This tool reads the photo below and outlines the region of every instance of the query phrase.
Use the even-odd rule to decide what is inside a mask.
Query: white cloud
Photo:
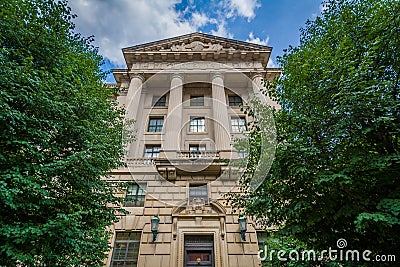
[[[229,23],[239,17],[243,17],[250,21],[255,17],[255,10],[262,5],[256,0],[222,0],[215,5],[201,6],[196,6],[194,0],[189,0],[187,6],[179,10],[175,7],[182,2],[180,0],[86,0],[75,0],[69,2],[73,12],[79,17],[74,21],[77,27],[77,31],[86,36],[95,35],[95,46],[99,46],[99,54],[108,59],[117,67],[125,67],[125,63],[121,49],[122,48],[198,31],[208,25],[212,25],[214,29],[210,30],[211,34],[229,38],[233,38],[233,34],[229,32]],[[267,43],[269,38],[262,40],[253,37],[251,41],[260,44]]]
[[[250,22],[255,16],[255,9],[261,6],[261,4],[256,0],[229,0],[228,4],[231,9],[232,12],[237,12],[238,15],[247,18],[248,22]],[[232,15],[232,13],[229,14]]]
[[[217,5],[217,9],[215,12],[217,18],[210,21],[210,23],[215,24],[217,29],[215,30],[211,30],[211,34],[223,37],[233,38],[233,34],[229,33],[227,25],[228,23],[228,19],[234,20],[238,16],[246,18],[249,23],[255,16],[255,10],[262,5],[256,0],[226,0],[218,3]]]
[[[217,27],[217,30],[212,30],[211,33],[212,35],[221,36],[219,37],[233,38],[233,34],[228,32],[227,28],[226,27],[226,22],[225,20],[221,20],[221,21],[215,23]]]
[[[197,28],[201,27],[211,22],[211,19],[207,17],[204,13],[198,13],[196,12],[192,14],[192,16],[191,21],[193,26]]]
[[[269,40],[269,36],[265,36],[267,37],[263,40],[258,37],[256,38],[253,33],[254,32],[250,32],[249,34],[249,38],[246,39],[246,42],[255,43],[255,44],[264,45],[268,45]],[[268,68],[276,68],[277,66],[274,61],[270,58],[269,59],[267,65]]]
[[[133,45],[157,40],[193,32],[197,30],[200,25],[204,25],[206,18],[200,14],[193,22],[180,19],[180,13],[173,8],[178,0],[156,0],[152,1],[140,0],[135,1],[127,0],[110,1],[94,0],[75,0],[70,2],[71,10],[79,16],[75,21],[77,26],[77,30],[85,36],[95,35],[95,45],[99,47],[99,53],[110,60],[113,63],[120,67],[124,67],[125,62],[122,55],[121,48]]]
[[[277,68],[278,67],[275,63],[270,57],[267,64],[268,69],[269,68]]]
[[[253,33],[254,32],[250,32],[249,34],[249,38],[246,39],[246,42],[255,43],[255,44],[264,45],[264,46],[268,45],[269,40],[269,36],[268,36],[263,40],[261,40],[258,36],[256,39]]]

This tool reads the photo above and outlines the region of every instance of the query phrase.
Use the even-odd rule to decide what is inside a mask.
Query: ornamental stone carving
[[[183,43],[179,45],[173,45],[170,49],[170,51],[219,51],[223,49],[223,46],[220,44],[214,44],[210,42],[208,44],[198,41],[194,41],[188,44]]]
[[[196,61],[194,62],[189,62],[184,64],[180,63],[162,62],[136,62],[132,65],[131,70],[136,72],[146,70],[161,70],[165,69],[176,70],[182,70],[180,69],[188,70],[197,69],[195,70],[213,69],[217,70],[228,69],[246,69],[249,71],[254,71],[254,69],[263,69],[262,64],[259,62],[248,61],[240,62],[236,61],[230,62],[229,61],[223,62],[201,61]]]

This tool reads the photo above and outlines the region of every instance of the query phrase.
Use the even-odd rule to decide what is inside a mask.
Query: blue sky
[[[311,20],[320,15],[322,9],[321,0],[222,0],[218,1],[186,0],[69,0],[72,11],[79,16],[75,21],[77,31],[85,36],[94,35],[96,40],[94,44],[99,47],[99,52],[106,60],[105,69],[118,68],[125,68],[121,48],[172,37],[197,31],[210,34],[266,45],[273,47],[271,59],[268,66],[279,67],[275,57],[282,55],[284,50],[290,45],[295,46],[299,44],[300,28],[304,26],[307,20]],[[109,75],[107,82],[114,82],[113,76]]]

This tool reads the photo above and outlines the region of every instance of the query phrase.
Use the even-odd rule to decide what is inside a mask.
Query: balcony
[[[183,151],[176,151],[175,150],[177,159],[189,159],[193,160],[198,159],[219,159],[220,157],[220,152],[218,151],[197,150],[193,150],[189,151],[190,150],[185,150]]]
[[[227,165],[229,157],[223,157],[223,151],[205,150],[166,150],[160,150],[159,157],[154,159],[153,160],[158,172],[165,178],[171,180],[176,179],[176,176],[185,175],[217,175],[221,174],[221,167]]]
[[[125,160],[126,162],[126,166],[129,167],[137,167],[146,166],[150,166],[154,164],[154,159],[152,158],[129,158]]]

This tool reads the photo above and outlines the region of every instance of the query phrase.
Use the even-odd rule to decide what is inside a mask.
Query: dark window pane
[[[257,232],[257,236],[259,249],[264,249],[264,246],[266,242],[270,237],[268,232]]]
[[[165,95],[163,96],[153,96],[152,105],[155,106],[166,106],[166,97]]]
[[[159,151],[161,147],[158,145],[146,145],[144,155],[145,158],[157,158],[159,154]]]
[[[141,233],[139,232],[131,232],[130,235],[130,240],[132,240],[140,242]],[[136,245],[139,246],[139,244]]]
[[[116,236],[116,240],[128,240],[129,238],[129,233],[125,232],[121,232],[123,233],[117,233]]]
[[[116,237],[113,251],[112,260],[110,266],[119,266],[117,267],[124,266],[122,267],[131,266],[137,266],[137,262],[139,249],[140,237],[140,232],[120,232],[116,233]]]
[[[204,117],[200,117],[198,118],[191,118],[189,128],[189,132],[205,132],[205,119]]]
[[[144,206],[145,197],[146,193],[145,188],[144,190],[145,185],[144,185],[133,184],[129,185],[126,191],[126,193],[124,201],[124,206],[127,207],[137,207]]]
[[[151,118],[149,119],[148,132],[162,132],[163,125],[164,119],[162,118]]]
[[[197,198],[198,199],[204,199],[205,202],[207,202],[208,196],[207,185],[191,185],[189,188],[189,200],[190,202],[194,200],[193,199]]]
[[[203,144],[198,144],[196,145],[189,145],[189,151],[191,151],[190,156],[192,158],[201,158],[205,156],[205,152],[200,152],[206,150],[206,146]]]
[[[244,117],[232,117],[231,120],[232,132],[243,132],[247,130],[246,121]]]
[[[241,106],[242,104],[242,100],[240,96],[234,95],[236,96],[228,96],[229,106]]]
[[[185,235],[185,244],[190,244],[203,243],[213,244],[213,236],[211,235]]]
[[[191,96],[190,99],[190,106],[204,106],[204,96]]]

